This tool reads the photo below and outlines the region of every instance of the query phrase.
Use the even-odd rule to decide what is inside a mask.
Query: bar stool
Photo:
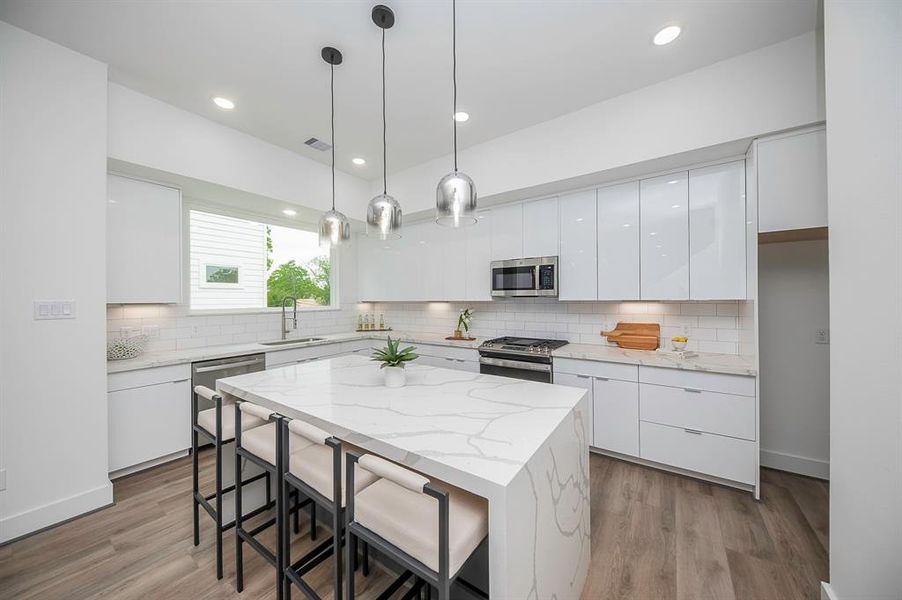
[[[284,576],[287,581],[285,588],[286,597],[290,597],[290,587],[293,583],[310,599],[318,600],[321,596],[303,579],[304,575],[331,556],[334,562],[334,600],[340,600],[342,596],[342,578],[343,506],[345,498],[342,492],[344,457],[348,452],[347,444],[344,448],[342,442],[327,432],[307,422],[284,418],[281,424],[286,430],[310,441],[311,445],[282,459],[289,464],[283,480],[283,496],[292,489],[299,491],[318,505],[332,514],[332,540],[326,540],[293,563],[290,558],[290,549],[286,543],[284,554]],[[377,480],[376,476],[370,473],[363,473],[353,481],[358,491]],[[364,548],[364,574],[368,569],[368,556]],[[283,434],[283,455],[287,452]],[[348,571],[354,572],[348,562]]]
[[[411,575],[415,576],[414,587],[408,592],[407,597],[418,594],[425,583],[438,589],[438,600],[449,600],[451,583],[456,580],[463,566],[488,536],[487,500],[442,482],[433,482],[420,474],[374,455],[349,452],[346,457],[347,537],[346,553],[351,557],[358,537],[378,549],[407,569],[379,597],[384,598],[400,588]],[[369,473],[381,478],[364,489],[355,491],[355,464],[359,464],[361,473]],[[350,573],[347,579],[348,600],[354,599],[354,578]],[[487,599],[486,594],[463,580],[458,580],[472,593]]]
[[[234,490],[235,484],[222,488],[222,447],[233,440],[236,422],[232,419],[223,419],[223,398],[213,390],[204,386],[196,386],[192,395],[191,413],[192,417],[192,491],[194,547],[200,544],[199,523],[199,507],[203,507],[216,524],[216,561],[217,579],[223,579],[222,533],[234,526],[235,521],[223,525],[222,516],[222,495]],[[215,466],[215,493],[204,496],[199,493],[198,435],[203,435],[213,443],[216,455]],[[255,416],[250,416],[241,422],[241,429],[245,431],[265,424],[263,420]],[[214,403],[215,407],[197,413],[198,396],[208,399]],[[270,474],[265,472],[243,481],[245,485],[266,477],[268,491],[270,484]],[[267,491],[267,505],[246,516],[250,517],[272,507],[273,503]],[[239,480],[240,472],[235,472],[235,480]],[[215,508],[209,502],[215,499]]]
[[[284,471],[283,456],[280,450],[283,444],[283,429],[279,424],[283,417],[276,412],[246,401],[237,400],[235,404],[235,470],[240,473],[242,460],[250,461],[275,478],[277,494],[275,504],[276,516],[250,530],[243,528],[242,483],[238,480],[235,492],[236,566],[236,588],[239,593],[243,590],[243,544],[247,543],[267,561],[276,568],[277,587],[277,598],[281,598],[284,579],[282,575],[283,561],[282,555],[283,535],[288,536],[288,512],[294,513],[294,532],[298,533],[298,512],[301,507],[314,504],[308,499],[301,502],[297,493],[284,499],[286,503],[283,509],[282,478]],[[277,543],[275,551],[270,550],[254,537],[274,525],[276,526]],[[297,451],[311,444],[307,439],[288,434],[286,442],[289,452]],[[242,432],[239,427],[244,414],[262,419],[267,424]],[[315,512],[311,511],[311,537],[315,537]],[[288,503],[293,497],[295,501],[289,512]]]

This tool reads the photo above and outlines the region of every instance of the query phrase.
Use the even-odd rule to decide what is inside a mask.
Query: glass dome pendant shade
[[[436,223],[446,226],[458,227],[477,223],[477,195],[474,183],[468,174],[455,170],[443,176],[437,187],[436,198]]]
[[[436,188],[436,199],[435,222],[440,225],[457,228],[464,226],[474,225],[478,222],[476,214],[477,210],[477,194],[474,182],[468,175],[458,170],[457,161],[457,120],[452,118],[453,126],[454,164],[453,171],[442,177]],[[453,91],[453,107],[452,116],[457,114],[456,48],[456,0],[452,0],[452,11],[453,19],[452,23]]]
[[[367,235],[382,240],[399,239],[401,235],[402,219],[402,211],[400,203],[387,192],[387,165],[385,87],[385,30],[392,27],[395,19],[393,11],[385,5],[377,5],[372,10],[371,16],[374,23],[382,29],[382,110],[383,132],[383,192],[371,199],[368,205],[366,218],[367,228]]]
[[[321,53],[322,57],[330,66],[331,75],[330,84],[331,110],[332,154],[332,208],[321,216],[318,226],[320,247],[336,246],[351,239],[350,222],[344,214],[335,209],[335,152],[334,147],[335,143],[334,128],[334,67],[342,62],[341,52],[334,48],[324,47]]]

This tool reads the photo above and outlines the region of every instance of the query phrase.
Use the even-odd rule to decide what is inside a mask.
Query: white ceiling
[[[344,52],[345,63],[336,69],[336,152],[338,169],[370,179],[381,177],[380,31],[370,20],[371,1],[216,1],[0,0],[1,19],[110,64],[111,80],[328,164],[329,155],[305,147],[302,141],[312,136],[329,140],[328,66],[320,59],[320,47],[332,44]],[[459,108],[472,114],[469,122],[459,125],[460,147],[466,147],[709,64],[810,31],[817,25],[818,0],[560,1],[462,0],[458,2]],[[388,164],[391,173],[446,154],[451,150],[450,1],[390,1],[398,22],[387,32]],[[667,24],[681,24],[684,34],[669,46],[655,47],[650,41],[656,31]],[[225,113],[210,102],[215,94],[235,99],[238,107]],[[350,164],[355,155],[368,160],[363,168]]]

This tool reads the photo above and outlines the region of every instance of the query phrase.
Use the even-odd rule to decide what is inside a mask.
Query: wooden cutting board
[[[660,325],[655,323],[619,322],[614,330],[601,332],[602,336],[607,337],[608,340],[616,343],[619,347],[627,349],[655,350],[659,347],[660,337]]]

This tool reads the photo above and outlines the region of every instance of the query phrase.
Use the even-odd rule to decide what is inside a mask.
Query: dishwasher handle
[[[233,368],[255,365],[264,362],[264,358],[255,358],[249,360],[204,367],[199,367],[195,369],[195,373],[206,373],[227,370]]]

